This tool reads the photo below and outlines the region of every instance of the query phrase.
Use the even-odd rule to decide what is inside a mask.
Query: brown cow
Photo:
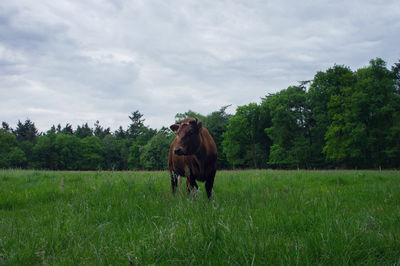
[[[171,176],[171,183],[172,191],[175,192],[177,185],[177,176],[187,177],[186,184],[188,193],[194,188],[199,189],[196,181],[205,182],[205,186],[208,198],[212,197],[211,196],[214,180],[216,172],[217,152],[216,144],[206,128],[202,127],[202,122],[198,122],[197,118],[186,118],[177,123],[170,126],[171,130],[177,133],[177,134],[170,147],[168,162],[168,166]]]

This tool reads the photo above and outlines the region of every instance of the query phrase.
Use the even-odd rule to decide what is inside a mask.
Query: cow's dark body
[[[177,177],[180,176],[187,178],[186,184],[188,193],[193,188],[198,188],[196,181],[205,182],[205,186],[208,198],[212,197],[211,196],[216,171],[217,151],[215,143],[212,137],[206,128],[202,127],[202,123],[197,121],[197,119],[187,118],[171,126],[171,129],[178,133],[171,145],[169,153],[168,165],[171,176],[171,183],[172,191],[175,192],[177,184]]]

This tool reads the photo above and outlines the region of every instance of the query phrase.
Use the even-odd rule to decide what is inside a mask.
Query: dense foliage
[[[335,167],[348,168],[400,168],[400,62],[388,69],[385,62],[380,58],[370,61],[369,66],[353,71],[348,67],[336,65],[323,72],[318,72],[312,81],[306,81],[262,98],[261,103],[252,103],[238,107],[234,115],[227,114],[226,109],[230,106],[223,106],[220,110],[204,115],[191,110],[176,115],[176,121],[188,117],[196,117],[201,120],[214,138],[218,151],[218,168],[331,168]],[[166,169],[168,151],[174,135],[167,127],[157,130],[145,126],[143,116],[138,110],[129,115],[131,122],[125,131],[121,125],[114,133],[110,128],[103,128],[97,120],[92,129],[87,123],[79,126],[74,130],[70,124],[54,126],[45,133],[39,133],[32,121],[19,122],[14,130],[4,121],[0,130],[0,168],[27,168],[60,170],[131,169],[161,170]]]
[[[334,167],[349,168],[399,168],[400,161],[400,63],[396,64],[391,70],[387,69],[384,61],[378,58],[370,61],[370,65],[353,72],[348,67],[336,65],[324,72],[318,72],[312,81],[304,82],[263,98],[261,104],[252,103],[248,105],[238,107],[236,113],[229,121],[227,130],[224,134],[223,149],[227,156],[228,160],[233,166],[241,167],[308,168],[330,168]]]

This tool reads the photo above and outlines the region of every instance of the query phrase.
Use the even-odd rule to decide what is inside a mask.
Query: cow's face
[[[191,155],[197,152],[200,146],[200,132],[202,128],[202,122],[198,122],[197,118],[186,118],[176,124],[170,125],[170,129],[178,134],[178,141],[176,146],[174,149],[174,153],[177,155]]]

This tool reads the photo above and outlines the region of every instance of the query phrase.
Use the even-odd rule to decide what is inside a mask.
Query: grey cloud
[[[238,105],[256,102],[262,97],[303,80],[311,79],[317,71],[324,70],[336,63],[347,65],[354,69],[367,65],[370,58],[381,57],[390,65],[398,60],[400,52],[398,48],[400,25],[400,9],[397,1],[387,1],[383,4],[375,1],[282,1],[278,2],[262,1],[233,1],[229,2],[213,1],[127,1],[121,0],[49,1],[32,2],[27,0],[15,1],[7,0],[0,2],[0,95],[8,103],[0,107],[1,119],[13,124],[19,119],[30,118],[46,131],[52,123],[71,123],[75,126],[86,122],[93,123],[98,119],[114,129],[129,124],[128,113],[138,109],[145,115],[146,121],[152,127],[168,126],[176,113],[191,109],[205,114],[214,111],[227,104],[233,104],[231,111]],[[12,91],[24,96],[19,98]]]

